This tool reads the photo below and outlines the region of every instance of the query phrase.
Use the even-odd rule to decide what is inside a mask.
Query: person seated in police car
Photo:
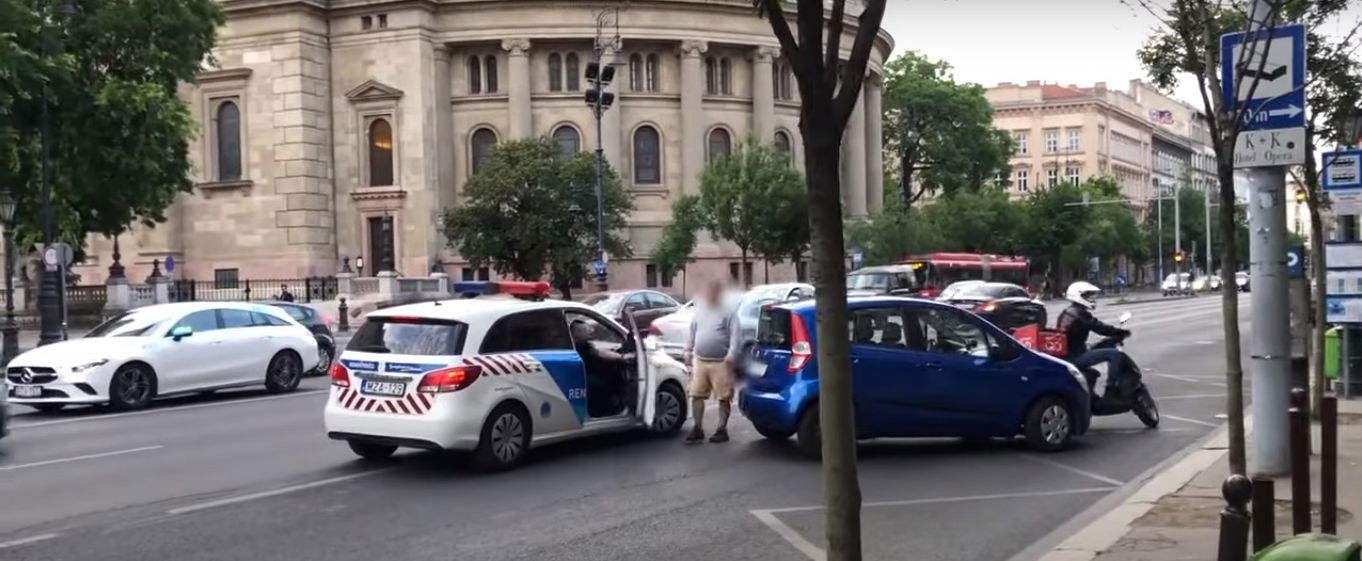
[[[595,418],[609,417],[621,413],[624,408],[623,398],[624,370],[627,366],[626,358],[617,352],[599,348],[592,343],[593,328],[585,321],[578,319],[571,322],[571,333],[574,346],[581,358],[587,383],[587,400],[588,416]]]

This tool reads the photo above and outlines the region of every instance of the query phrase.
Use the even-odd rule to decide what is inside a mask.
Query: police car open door
[[[653,351],[648,349],[643,334],[638,327],[637,320],[632,312],[624,312],[625,321],[636,358],[635,363],[636,404],[634,410],[645,427],[653,427],[656,414],[656,402],[658,387],[658,381],[650,360],[650,356]]]

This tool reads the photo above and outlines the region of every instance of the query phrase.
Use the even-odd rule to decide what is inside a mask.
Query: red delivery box
[[[1036,323],[1018,328],[1012,331],[1013,337],[1024,346],[1030,349],[1061,358],[1067,356],[1067,339],[1064,332],[1044,329]]]

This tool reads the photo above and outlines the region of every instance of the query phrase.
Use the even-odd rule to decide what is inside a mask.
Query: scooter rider
[[[1122,362],[1124,355],[1117,349],[1104,349],[1088,350],[1087,340],[1091,331],[1107,337],[1122,337],[1130,335],[1128,330],[1104,323],[1096,318],[1092,313],[1097,304],[1095,298],[1101,289],[1088,282],[1080,281],[1071,284],[1066,290],[1065,297],[1072,304],[1060,314],[1057,323],[1057,329],[1065,333],[1067,342],[1067,353],[1066,359],[1081,370],[1087,370],[1101,363],[1109,363],[1106,395],[1117,386],[1117,376],[1124,366]]]

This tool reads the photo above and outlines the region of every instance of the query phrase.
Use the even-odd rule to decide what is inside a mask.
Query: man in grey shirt
[[[703,422],[706,401],[712,394],[719,403],[719,427],[710,439],[714,444],[729,441],[726,427],[730,413],[733,394],[733,368],[741,351],[741,332],[736,313],[723,303],[723,286],[716,281],[707,285],[703,296],[696,304],[696,309],[686,341],[684,358],[691,366],[691,382],[690,393],[692,398],[693,428],[684,441],[689,445],[704,440]]]

